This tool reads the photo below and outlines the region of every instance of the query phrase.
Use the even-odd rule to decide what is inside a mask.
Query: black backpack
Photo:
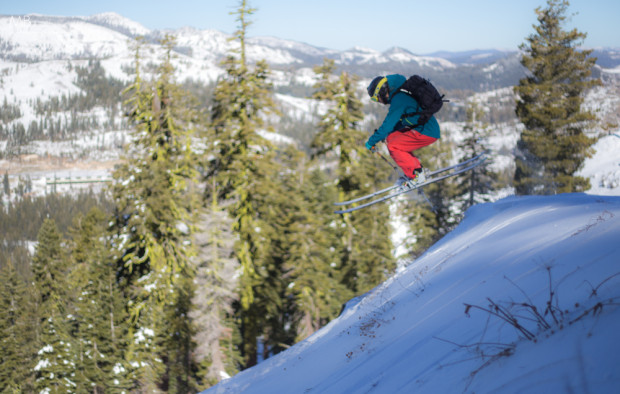
[[[440,95],[436,88],[432,84],[430,81],[418,75],[414,75],[408,78],[404,84],[400,86],[395,94],[402,92],[410,96],[415,99],[422,109],[422,111],[404,114],[401,118],[402,119],[412,116],[419,115],[418,121],[416,125],[410,127],[412,130],[427,123],[430,118],[442,108],[444,102],[449,102],[449,100],[443,100],[444,95]]]

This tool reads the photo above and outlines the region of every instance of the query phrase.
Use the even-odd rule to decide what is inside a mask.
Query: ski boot
[[[426,178],[426,170],[423,168],[419,168],[414,170],[414,178],[409,178],[408,176],[404,175],[399,178],[398,179],[395,184],[396,186],[401,187],[412,188],[421,183],[425,182]]]

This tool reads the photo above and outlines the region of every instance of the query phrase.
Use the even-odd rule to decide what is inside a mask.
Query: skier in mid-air
[[[431,116],[423,125],[419,125],[421,106],[411,95],[400,93],[399,89],[408,78],[398,74],[383,76],[376,76],[367,88],[371,100],[389,106],[389,111],[382,124],[370,137],[365,144],[366,148],[374,152],[377,143],[385,140],[389,152],[395,163],[400,167],[404,174],[397,182],[399,185],[404,184],[411,186],[423,182],[425,178],[423,167],[418,158],[414,156],[413,151],[432,144],[440,138],[440,127],[435,117]]]
[[[395,185],[344,201],[333,202],[341,208],[333,212],[337,214],[345,214],[385,201],[431,184],[472,170],[486,161],[488,152],[483,152],[461,162],[427,172],[413,152],[418,149],[429,145],[440,139],[440,127],[434,115],[442,108],[444,102],[447,102],[430,81],[418,75],[414,75],[408,78],[398,74],[375,77],[367,88],[371,100],[390,106],[388,112],[381,125],[370,137],[364,146],[372,152],[376,152],[376,143],[385,140],[391,157],[405,174],[397,180]]]

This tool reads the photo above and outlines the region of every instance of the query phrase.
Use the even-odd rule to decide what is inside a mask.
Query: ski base
[[[447,178],[455,176],[470,170],[480,165],[486,160],[485,153],[455,165],[440,169],[427,174],[427,178],[424,182],[411,186],[407,185],[403,186],[393,186],[359,198],[343,202],[336,203],[336,205],[347,205],[375,197],[384,193],[392,191],[392,193],[363,204],[348,208],[335,211],[336,214],[342,214],[352,212],[390,199],[395,197],[412,191]],[[445,172],[449,173],[442,175],[437,175]]]
[[[429,177],[433,177],[438,174],[451,170],[466,166],[467,165],[483,158],[486,153],[486,151],[474,157],[469,159],[451,166],[449,166],[430,172],[426,174],[427,178]],[[356,198],[351,200],[338,202],[332,203],[337,206],[348,205],[357,202],[372,198],[377,196],[391,191],[402,186],[393,185],[384,189],[377,191],[373,193]]]

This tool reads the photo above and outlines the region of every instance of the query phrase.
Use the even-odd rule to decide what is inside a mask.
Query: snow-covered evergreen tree
[[[135,128],[133,141],[127,153],[125,162],[115,171],[112,191],[116,208],[113,240],[122,288],[128,293],[132,322],[128,342],[128,360],[133,367],[134,381],[141,390],[152,391],[172,385],[182,392],[195,390],[187,376],[187,369],[193,367],[186,357],[191,344],[191,329],[176,330],[188,323],[190,303],[184,301],[193,291],[191,281],[186,280],[194,275],[190,260],[194,252],[190,239],[193,231],[193,216],[199,211],[193,184],[197,177],[194,155],[191,148],[192,119],[174,77],[173,54],[174,40],[168,36],[162,40],[164,53],[154,81],[144,81],[140,68],[139,45],[136,50],[136,77],[127,92],[130,118]]]
[[[79,215],[75,220],[72,228],[71,257],[72,268],[70,278],[73,302],[72,311],[72,329],[74,362],[73,380],[76,385],[76,391],[86,391],[98,393],[132,388],[125,372],[129,370],[124,360],[125,344],[128,326],[126,300],[118,285],[116,275],[117,269],[111,256],[109,246],[106,241],[107,216],[96,206],[85,215]]]
[[[25,281],[18,273],[10,260],[0,271],[1,279],[0,284],[0,386],[7,392],[30,392],[34,390],[34,365],[37,348],[36,340],[35,317],[32,313],[33,309],[32,298]]]
[[[67,284],[68,260],[62,244],[63,240],[55,222],[51,219],[45,219],[38,235],[36,252],[33,258],[33,280],[36,297],[36,306],[38,321],[38,327],[36,327],[38,348],[35,367],[36,375],[35,390],[39,392],[62,393],[73,390],[75,385],[71,377],[74,366],[72,355],[72,342],[68,317],[69,312]]]

